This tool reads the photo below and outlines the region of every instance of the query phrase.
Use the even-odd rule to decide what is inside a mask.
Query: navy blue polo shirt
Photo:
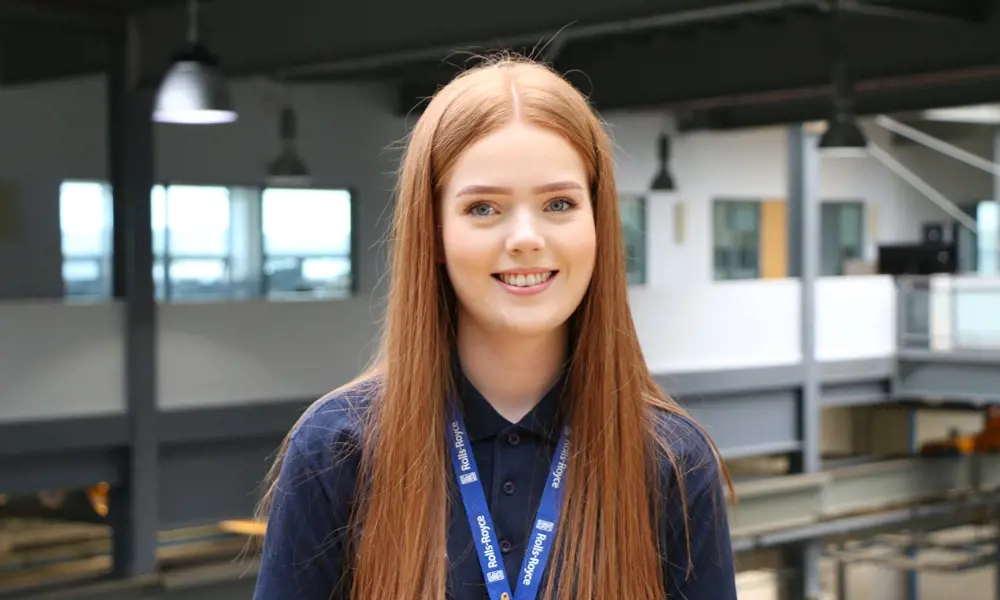
[[[316,403],[294,432],[280,472],[270,516],[254,600],[346,600],[350,584],[345,573],[344,536],[355,492],[359,460],[360,420],[376,384],[369,382]],[[509,423],[467,380],[461,378],[461,398],[465,421],[507,572],[518,573],[558,439],[561,386],[557,385],[520,423]],[[673,454],[684,466],[692,562],[690,574],[684,536],[683,511],[672,473],[659,511],[665,517],[660,528],[661,548],[665,548],[664,577],[668,598],[690,600],[736,600],[735,575],[722,483],[707,440],[689,420],[664,412],[663,425],[670,428]],[[458,488],[451,485],[453,496],[447,532],[449,600],[489,600]],[[669,461],[663,460],[663,468],[672,471]]]

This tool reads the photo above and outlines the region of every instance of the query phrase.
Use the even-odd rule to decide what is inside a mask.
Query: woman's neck
[[[561,376],[568,346],[567,333],[564,328],[539,336],[525,336],[516,334],[500,335],[480,328],[459,316],[457,336],[458,354],[464,374],[500,415],[511,422],[518,422],[533,409]]]

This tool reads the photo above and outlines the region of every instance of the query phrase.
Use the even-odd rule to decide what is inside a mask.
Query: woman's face
[[[550,333],[563,326],[581,302],[590,282],[595,262],[596,240],[594,216],[584,164],[572,146],[557,134],[527,124],[513,123],[474,143],[459,156],[444,186],[440,209],[444,260],[464,318],[491,332],[536,335]]]

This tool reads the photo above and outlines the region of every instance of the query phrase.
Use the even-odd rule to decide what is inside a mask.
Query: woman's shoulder
[[[360,448],[369,411],[382,381],[377,376],[346,385],[319,398],[308,407],[291,431],[289,443],[302,455],[308,457],[315,463],[325,463],[334,458],[349,458],[356,455]]]

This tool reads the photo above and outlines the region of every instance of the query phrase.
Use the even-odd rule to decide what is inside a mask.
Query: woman
[[[735,585],[722,482],[726,475],[712,443],[654,383],[647,369],[629,312],[623,246],[610,141],[582,95],[555,73],[530,61],[504,58],[466,72],[436,94],[413,129],[402,162],[393,222],[390,290],[382,347],[370,372],[317,402],[290,431],[260,511],[269,520],[255,600],[533,599],[735,600]]]

